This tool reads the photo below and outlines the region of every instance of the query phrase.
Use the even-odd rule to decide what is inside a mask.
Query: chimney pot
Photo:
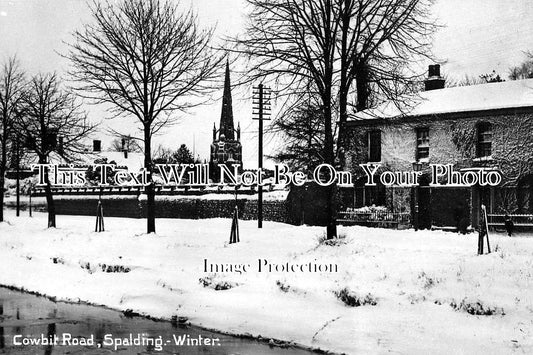
[[[441,89],[445,87],[445,82],[444,78],[441,77],[440,69],[440,65],[439,64],[435,64],[433,65],[429,65],[428,76],[424,83],[425,85],[425,91],[435,90],[437,89]]]
[[[440,77],[440,65],[438,64],[434,64],[436,65],[429,65],[429,71],[428,76],[431,77],[437,76],[435,77]]]

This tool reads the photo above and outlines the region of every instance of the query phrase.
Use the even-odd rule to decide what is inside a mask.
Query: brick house
[[[428,78],[425,83],[425,91],[401,104],[386,103],[375,109],[361,112],[351,118],[347,126],[349,138],[345,151],[345,168],[361,178],[355,182],[355,188],[344,191],[343,206],[383,205],[396,212],[412,212],[417,204],[420,228],[440,227],[457,227],[462,218],[474,227],[478,226],[480,205],[485,203],[489,213],[533,213],[533,79],[448,88],[444,88],[444,80],[440,75],[440,65],[431,66]],[[504,181],[496,187],[484,187],[478,186],[458,188],[429,186],[429,164],[452,164],[455,170],[481,167],[496,169],[501,172]],[[381,164],[380,169],[398,171],[420,169],[424,172],[418,188],[371,186],[364,186],[365,179],[358,164],[372,162]]]

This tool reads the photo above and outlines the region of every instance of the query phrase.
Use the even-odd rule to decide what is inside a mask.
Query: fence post
[[[100,198],[97,206],[97,216],[96,221],[95,232],[100,232],[104,231],[103,209],[102,204]]]
[[[487,216],[486,209],[485,205],[481,205],[481,220],[479,224],[478,243],[478,255],[482,255],[484,252],[484,239],[486,236],[487,240],[487,243],[488,253],[491,253],[489,237],[488,228]]]
[[[100,189],[100,192],[97,207],[97,212],[96,221],[95,232],[100,232],[104,231],[103,209],[103,207],[101,201],[101,197],[102,189]]]
[[[229,244],[238,243],[240,240],[239,236],[238,217],[238,206],[235,206],[235,208],[233,216],[231,230],[230,235],[230,239]]]

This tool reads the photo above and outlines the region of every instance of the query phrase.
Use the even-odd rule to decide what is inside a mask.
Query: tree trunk
[[[336,192],[337,194],[336,184],[333,184],[327,188],[329,189],[328,193],[328,199],[327,208],[328,212],[327,229],[327,239],[332,239],[337,238],[337,230],[336,225],[337,213]]]
[[[2,151],[0,165],[0,222],[4,222],[4,198],[5,178],[5,174],[7,161],[7,156],[6,147],[7,145],[4,137],[2,141],[2,148],[1,146]]]
[[[48,228],[55,228],[56,226],[56,216],[55,205],[51,188],[51,185],[49,180],[46,176],[46,181],[45,192],[47,204],[48,216]]]
[[[339,102],[339,110],[340,108],[339,117],[339,129],[338,133],[337,152],[343,147],[345,147],[346,141],[346,129],[348,113],[347,112],[347,88],[341,85],[340,89]]]
[[[4,187],[5,183],[4,174],[4,169],[0,169],[0,222],[3,222],[4,220]]]
[[[324,101],[325,129],[325,151],[326,163],[334,167],[335,167],[335,159],[333,139],[333,134],[331,126],[332,120],[331,97],[331,88],[327,90]],[[327,187],[327,201],[326,205],[327,221],[327,239],[333,239],[337,237],[336,218],[337,213],[336,208],[336,199],[335,194],[336,192],[335,183]]]
[[[345,0],[342,16],[341,29],[341,47],[340,60],[341,62],[339,92],[339,126],[337,148],[337,153],[345,144],[345,133],[348,114],[347,110],[349,86],[348,79],[348,72],[349,68],[348,61],[348,36],[350,21],[350,16],[349,12],[350,6],[350,1]]]
[[[145,124],[144,131],[145,155],[144,164],[146,169],[148,173],[148,185],[144,188],[147,195],[147,233],[155,233],[155,190],[154,188],[151,173],[152,175],[152,168],[151,145],[150,126]]]
[[[54,201],[50,182],[48,176],[48,169],[46,169],[45,176],[45,194],[47,203],[48,217],[48,228],[56,228],[56,216],[55,205]],[[46,157],[40,157],[39,162],[41,164],[46,164]]]

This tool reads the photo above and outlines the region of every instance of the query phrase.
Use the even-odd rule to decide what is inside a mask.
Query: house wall
[[[456,170],[467,167],[498,167],[504,178],[500,186],[489,193],[492,197],[491,212],[506,213],[522,213],[533,212],[533,205],[517,196],[517,190],[531,192],[531,185],[521,183],[533,174],[533,112],[516,113],[509,109],[506,113],[492,112],[481,114],[475,113],[441,117],[408,118],[391,120],[386,122],[373,120],[364,125],[359,124],[348,127],[349,142],[346,149],[345,168],[351,171],[357,176],[364,176],[363,172],[357,165],[367,162],[367,132],[375,129],[381,130],[382,154],[381,164],[383,169],[394,171],[410,171],[416,156],[416,129],[420,127],[428,127],[430,140],[429,164],[453,164]],[[464,207],[470,215],[470,221],[476,226],[478,218],[477,211],[482,193],[478,188],[466,189],[454,189],[444,188],[431,188],[431,218],[433,225],[451,225],[458,222],[456,217],[460,209]],[[488,161],[476,159],[477,125],[480,121],[492,123],[492,159]],[[387,207],[397,211],[400,207],[412,209],[411,196],[405,193],[393,199],[387,198]]]

